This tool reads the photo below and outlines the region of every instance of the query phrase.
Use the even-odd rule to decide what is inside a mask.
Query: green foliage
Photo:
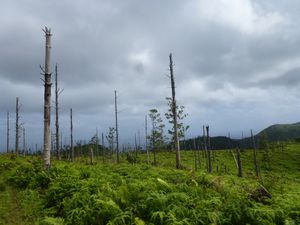
[[[185,107],[181,105],[176,105],[177,115],[177,121],[178,135],[179,139],[181,139],[185,137],[185,134],[186,132],[189,128],[189,126],[184,126],[183,121],[188,115],[187,113],[184,113],[184,109]],[[173,141],[174,133],[174,116],[172,108],[173,108],[172,99],[171,97],[166,97],[166,99],[168,103],[168,112],[164,114],[170,124],[172,125],[172,129],[167,131],[171,136],[172,134],[172,139]]]
[[[158,156],[161,162],[159,167],[138,163],[133,164],[125,163],[117,164],[99,163],[92,165],[64,162],[55,162],[50,171],[46,172],[42,170],[41,161],[31,158],[20,158],[11,160],[8,156],[0,156],[0,184],[4,187],[0,195],[0,200],[7,203],[12,196],[16,198],[23,217],[23,224],[77,224],[81,225],[112,224],[134,224],[138,225],[149,224],[247,224],[299,224],[300,218],[300,190],[299,169],[300,145],[291,143],[284,152],[275,149],[269,158],[277,163],[268,170],[262,170],[262,177],[258,179],[253,175],[252,152],[246,150],[241,153],[244,169],[245,177],[241,178],[236,176],[235,163],[230,152],[225,151],[219,152],[215,162],[220,168],[218,174],[206,174],[204,165],[198,171],[193,170],[194,163],[193,152],[185,150],[182,154],[182,163],[186,170],[173,170],[174,153],[160,152]],[[257,189],[262,184],[272,195],[272,199],[254,199],[251,195],[259,193]],[[12,209],[8,206],[0,208],[0,224],[13,224],[6,220],[9,216],[6,212]],[[258,150],[258,160],[263,160],[263,150]],[[146,155],[139,155],[141,163]],[[226,164],[227,170],[226,175],[222,169]],[[205,161],[201,151],[200,160]]]

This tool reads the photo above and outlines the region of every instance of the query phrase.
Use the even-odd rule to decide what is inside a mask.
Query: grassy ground
[[[101,157],[95,159],[96,163],[92,165],[87,165],[87,158],[82,161],[78,158],[76,163],[54,161],[51,171],[43,172],[40,159],[34,157],[16,158],[10,155],[0,155],[0,224],[127,224],[294,224],[300,224],[300,144],[289,144],[287,148],[283,150],[274,148],[267,157],[263,150],[258,153],[261,178],[256,178],[254,173],[252,151],[245,151],[241,152],[244,174],[243,178],[237,177],[237,170],[232,152],[228,151],[219,151],[214,154],[213,167],[213,174],[207,174],[206,170],[204,154],[200,153],[200,162],[195,169],[195,151],[182,152],[182,160],[183,170],[175,170],[175,154],[171,152],[157,154],[158,166],[147,164],[147,154],[139,154],[138,163],[132,164],[128,163],[126,155],[122,155],[122,163],[118,165],[111,163],[106,159],[104,164]],[[271,193],[271,198],[266,196]]]

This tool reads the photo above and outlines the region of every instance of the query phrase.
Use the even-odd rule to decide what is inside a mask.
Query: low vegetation
[[[254,173],[252,151],[247,150],[241,151],[241,158],[243,165],[244,176],[241,178],[237,176],[238,171],[231,151],[214,151],[213,156],[213,174],[207,174],[204,153],[199,151],[199,160],[195,164],[195,156],[198,152],[188,151],[182,151],[182,170],[173,170],[175,152],[157,152],[157,159],[156,166],[147,163],[146,154],[139,153],[136,160],[128,162],[128,155],[123,153],[120,164],[110,163],[108,158],[104,163],[101,157],[95,159],[95,163],[90,166],[88,158],[79,159],[74,163],[63,161],[53,161],[50,171],[44,171],[42,161],[37,157],[16,157],[12,155],[0,155],[0,224],[46,224],[50,225],[59,224],[135,224],[139,225],[146,224],[255,224],[300,224],[300,144],[288,144],[285,149],[273,149],[268,152],[268,162],[266,162],[263,149],[258,152],[258,159],[261,177],[257,178]]]

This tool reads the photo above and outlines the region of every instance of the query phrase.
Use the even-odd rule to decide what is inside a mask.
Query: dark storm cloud
[[[89,138],[95,130],[96,126],[103,131],[114,124],[114,100],[113,91],[117,89],[120,113],[121,140],[125,141],[138,129],[142,127],[144,116],[150,108],[158,107],[162,112],[166,110],[165,96],[170,96],[170,83],[168,77],[168,55],[172,51],[174,60],[178,102],[185,105],[190,115],[191,135],[195,135],[200,130],[193,124],[210,123],[218,134],[227,133],[227,124],[221,121],[240,121],[233,130],[247,129],[251,126],[258,130],[268,123],[294,122],[299,111],[292,106],[297,103],[297,92],[288,89],[299,85],[298,75],[300,62],[300,34],[298,13],[300,4],[295,1],[214,0],[208,1],[147,1],[133,0],[127,1],[107,0],[73,1],[69,0],[41,1],[33,0],[21,1],[5,0],[1,2],[0,15],[0,82],[1,94],[0,103],[2,115],[8,110],[14,111],[15,96],[19,96],[23,105],[24,120],[33,121],[42,116],[43,91],[39,66],[44,64],[44,35],[41,29],[46,25],[52,28],[52,72],[57,62],[61,87],[65,89],[61,95],[62,127],[68,131],[68,114],[71,106],[77,118],[78,138]],[[1,129],[4,134],[5,116],[1,116]],[[271,105],[275,98],[283,102],[276,106]],[[282,113],[281,107],[292,113],[288,114]],[[272,113],[268,116],[268,109],[273,109]],[[30,138],[37,139],[37,133]],[[31,127],[33,134],[37,128]]]

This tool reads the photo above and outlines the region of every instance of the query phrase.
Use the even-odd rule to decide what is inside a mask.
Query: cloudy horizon
[[[256,133],[273,124],[299,122],[300,84],[300,33],[298,13],[300,9],[300,2],[289,0],[283,2],[278,0],[237,0],[145,1],[131,0],[127,1],[107,0],[74,1],[66,0],[42,1],[30,0],[24,1],[2,0],[0,12],[0,87],[2,95],[0,99],[0,149],[6,150],[6,112],[11,111],[10,124],[11,129],[10,148],[14,149],[14,138],[15,98],[20,96],[21,110],[21,119],[26,129],[28,148],[38,143],[41,147],[43,135],[43,88],[39,66],[44,64],[45,38],[42,29],[46,26],[52,30],[52,46],[51,71],[58,63],[59,85],[63,91],[60,97],[60,123],[63,134],[63,144],[69,144],[69,109],[73,108],[74,140],[90,140],[95,133],[96,128],[105,133],[114,125],[114,89],[118,94],[119,123],[120,145],[133,142],[135,133],[140,132],[143,144],[144,136],[144,118],[150,108],[158,108],[165,122],[164,114],[167,109],[166,97],[171,95],[170,82],[168,75],[169,53],[173,54],[177,101],[181,105],[185,105],[185,112],[189,114],[184,123],[191,126],[186,137],[194,137],[202,134],[202,125],[210,124],[212,136],[231,134],[235,138],[240,138],[242,131],[248,137],[251,128]],[[54,117],[52,116],[52,128],[54,132]]]

